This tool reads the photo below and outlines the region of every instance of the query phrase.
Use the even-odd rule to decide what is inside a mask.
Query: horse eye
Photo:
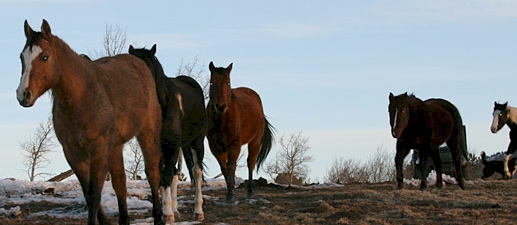
[[[42,57],[43,62],[44,61],[47,61],[49,57],[45,55],[45,56]]]

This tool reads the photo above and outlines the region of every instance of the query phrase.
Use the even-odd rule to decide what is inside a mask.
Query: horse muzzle
[[[221,114],[225,113],[226,109],[227,109],[227,105],[225,104],[219,104],[215,103],[217,104],[213,104],[213,108],[216,113]]]
[[[393,129],[392,128],[391,133],[393,138],[399,138],[399,136],[397,132]]]
[[[497,128],[492,126],[491,129],[490,129],[493,134],[497,133],[498,132]]]
[[[17,92],[17,99],[20,105],[24,107],[29,107],[33,106],[33,102],[34,103],[31,99],[32,95],[30,91],[26,90],[22,92],[21,93],[18,89]]]

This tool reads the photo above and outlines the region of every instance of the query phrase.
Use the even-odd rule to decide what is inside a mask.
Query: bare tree
[[[367,170],[369,177],[369,182],[374,183],[387,181],[391,181],[395,180],[395,176],[396,176],[394,168],[395,168],[394,161],[393,162],[394,155],[389,153],[386,148],[381,145],[377,147],[375,154],[368,161],[367,165]]]
[[[288,185],[292,184],[296,179],[300,179],[305,180],[305,179],[309,171],[309,167],[305,164],[313,160],[313,155],[308,155],[308,151],[310,148],[308,144],[309,138],[304,136],[300,132],[296,134],[291,134],[287,139],[283,134],[280,139],[279,142],[281,148],[279,152],[277,152],[276,159],[274,162],[267,165],[266,172],[272,177],[286,174],[288,178]]]
[[[346,160],[342,158],[335,160],[328,171],[325,179],[327,182],[340,183],[374,183],[387,181],[391,181],[395,179],[394,161],[393,160],[394,156],[388,152],[386,148],[381,145],[377,147],[375,154],[364,163],[357,162],[351,159]]]
[[[350,159],[345,159],[341,157],[339,159],[335,159],[332,165],[329,169],[325,178],[326,182],[341,184],[354,183],[363,183],[368,181],[368,175],[366,171],[366,167],[361,163],[357,161]]]
[[[118,24],[116,25],[105,25],[105,33],[103,39],[103,48],[101,52],[94,50],[94,54],[95,58],[98,58],[106,56],[114,56],[123,52],[127,50],[128,46],[127,45],[126,28],[122,29]]]
[[[50,160],[45,156],[52,151],[53,147],[55,147],[55,143],[53,141],[53,130],[52,119],[49,117],[46,123],[40,123],[39,126],[35,132],[33,137],[29,140],[20,144],[24,158],[24,162],[23,163],[26,167],[26,171],[30,181],[34,181],[36,177],[44,175],[52,175],[49,173],[38,172],[38,170],[42,169],[50,164]]]
[[[139,180],[141,177],[141,175],[144,171],[145,167],[142,153],[139,145],[135,138],[134,138],[127,142],[125,146],[127,150],[125,152],[126,156],[126,169],[125,169],[128,174],[128,178],[132,180]]]

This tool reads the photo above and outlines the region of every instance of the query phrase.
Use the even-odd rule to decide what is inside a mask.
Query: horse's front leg
[[[404,188],[403,177],[403,163],[405,158],[408,154],[410,150],[409,148],[402,146],[402,144],[398,141],[397,140],[396,152],[395,161],[396,171],[396,175],[397,185],[398,189],[402,189]]]
[[[161,169],[160,192],[162,200],[162,210],[164,214],[163,219],[168,223],[173,224],[175,220],[175,214],[179,215],[177,199],[178,171],[176,167],[176,164],[178,160],[180,151],[179,142],[180,138],[175,136],[171,138],[166,139],[163,132],[162,135],[162,143],[161,147],[163,152],[162,161],[163,165]]]
[[[104,138],[99,138],[89,145],[88,150],[90,154],[89,182],[85,194],[85,198],[88,209],[88,224],[93,225],[97,224],[97,219],[106,219],[103,223],[109,224],[109,219],[108,221],[104,214],[98,217],[99,210],[101,209],[100,202],[101,204],[101,198],[102,190],[107,173],[108,169],[108,157],[109,148],[107,142]]]
[[[509,164],[509,161],[513,154],[506,154],[504,160],[503,167],[504,165],[504,178],[506,179],[510,179],[512,178],[512,174],[510,172],[508,164]]]

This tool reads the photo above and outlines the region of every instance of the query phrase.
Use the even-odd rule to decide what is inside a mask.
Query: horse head
[[[411,113],[409,101],[410,96],[406,93],[396,96],[390,93],[389,98],[389,104],[388,108],[390,116],[390,121],[392,136],[395,138],[400,138],[405,129],[409,126],[411,116],[410,113]]]
[[[491,127],[491,131],[492,133],[496,133],[505,125],[509,118],[509,110],[507,107],[507,102],[503,103],[505,104],[500,104],[496,102],[494,102],[493,119]]]
[[[17,89],[17,98],[21,106],[26,107],[31,107],[40,96],[48,90],[56,85],[59,79],[59,69],[57,66],[57,60],[54,40],[58,38],[52,35],[50,26],[46,20],[43,20],[41,27],[41,32],[36,32],[31,28],[25,19],[24,27],[25,35],[27,39],[20,56],[22,64],[22,71],[20,83]]]
[[[209,99],[209,103],[213,108],[214,111],[221,114],[225,112],[227,108],[227,106],[231,99],[231,94],[230,71],[231,73],[233,62],[227,68],[217,67],[217,69],[211,61],[209,67],[211,73],[210,80]]]
[[[156,53],[156,44],[154,44],[150,50],[145,48],[134,48],[131,44],[128,50],[129,54],[133,55],[143,60],[147,65],[151,71],[155,79],[159,76],[161,76],[165,77],[165,75],[162,67],[155,55]]]

